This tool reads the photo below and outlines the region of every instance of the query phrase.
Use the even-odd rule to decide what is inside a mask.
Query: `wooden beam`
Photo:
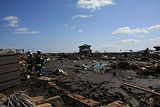
[[[34,107],[52,107],[52,105],[48,103],[44,103],[46,104],[41,104]]]
[[[4,54],[0,54],[0,57],[13,56],[17,56],[17,54],[9,53],[2,53]]]
[[[0,74],[1,74],[14,71],[16,70],[20,70],[20,65],[17,63],[12,63],[14,64],[10,64],[2,65],[0,67]]]
[[[77,101],[90,107],[92,107],[100,104],[101,103],[88,98],[85,98],[85,97],[78,94],[72,93],[70,93],[65,95],[68,95],[66,96]]]
[[[52,88],[53,86],[56,90],[60,91],[64,91],[62,92],[68,97],[81,103],[82,104],[92,107],[100,104],[101,103],[88,98],[83,97],[85,96],[78,95],[80,94],[71,93],[68,91],[67,91],[64,89],[58,86],[56,83],[52,82],[48,82],[48,83]],[[47,77],[43,79],[45,80],[51,80],[49,78],[47,79]],[[43,78],[39,79],[42,80]]]
[[[15,71],[3,74],[0,74],[0,84],[3,82],[12,81],[13,79],[20,78],[20,71],[18,70],[16,71]]]
[[[18,63],[18,57],[16,56],[7,56],[3,57],[0,57],[0,66],[3,65],[13,63]]]
[[[13,87],[17,85],[20,85],[21,84],[20,80],[20,76],[19,78],[6,82],[1,83],[0,86],[0,91]]]
[[[51,81],[55,80],[55,78],[51,78],[43,76],[39,77],[41,78],[37,78],[40,80]]]
[[[62,91],[62,88],[57,85],[56,83],[52,82],[48,82],[49,85],[55,88],[57,89],[55,90]]]
[[[59,96],[56,96],[48,98],[43,101],[42,101],[37,104],[49,103],[53,105],[54,103],[55,102],[61,100],[61,97]]]
[[[115,101],[109,104],[102,106],[99,107],[130,107],[129,104],[124,104],[122,101],[118,100],[116,101]]]
[[[133,88],[134,88],[147,92],[158,95],[160,95],[160,93],[152,91],[152,90],[147,89],[137,86],[126,83],[124,83],[122,84]]]

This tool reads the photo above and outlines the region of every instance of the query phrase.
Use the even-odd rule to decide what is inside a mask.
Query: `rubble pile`
[[[140,68],[136,65],[136,64],[125,61],[117,61],[119,62],[112,63],[111,66],[112,69],[116,69],[127,70],[136,70]]]
[[[34,107],[35,105],[35,104],[28,95],[25,94],[25,91],[17,91],[12,94],[8,95],[0,105],[6,107],[4,106],[9,107],[21,107],[19,106],[26,107]]]
[[[159,53],[151,54],[145,61],[142,54],[138,53],[114,53],[102,54],[98,53],[93,55],[87,56],[76,54],[67,54],[61,53],[63,54],[54,54],[46,55],[48,58],[47,62],[43,68],[42,77],[39,78],[34,76],[28,80],[22,79],[23,84],[20,88],[28,89],[28,94],[32,99],[37,106],[41,104],[53,106],[58,107],[59,103],[63,107],[75,107],[75,105],[78,107],[84,107],[91,106],[92,104],[96,107],[100,107],[109,106],[117,104],[126,107],[144,107],[148,106],[152,107],[156,106],[160,106],[159,99],[160,91],[159,81],[160,73],[160,68]],[[3,100],[3,104],[7,104],[11,105],[14,103],[9,102],[12,97],[15,101],[15,94],[11,94],[6,97],[6,95],[2,96],[4,98],[8,100]],[[25,71],[25,63],[23,59],[24,55],[20,57],[20,63],[23,71]],[[25,103],[30,99],[26,99],[28,100],[24,103],[25,105],[34,104],[29,102]],[[87,101],[91,101],[90,103],[86,103]],[[24,74],[21,75],[24,76]]]

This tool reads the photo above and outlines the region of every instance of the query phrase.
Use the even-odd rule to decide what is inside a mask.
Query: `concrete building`
[[[156,51],[160,51],[160,44],[159,46],[154,46],[153,49],[154,47]]]
[[[91,48],[90,50],[91,45],[84,44],[84,45],[79,46],[79,53],[83,55],[90,55],[92,52]]]

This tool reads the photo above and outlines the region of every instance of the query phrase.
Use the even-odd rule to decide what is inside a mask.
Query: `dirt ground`
[[[100,58],[87,58],[76,60],[65,58],[63,58],[64,62],[58,58],[54,57],[50,57],[50,62],[49,60],[43,69],[42,75],[45,77],[53,78],[52,82],[56,83],[60,87],[67,91],[72,93],[76,93],[85,97],[101,103],[98,105],[106,105],[115,101],[119,100],[125,103],[130,105],[132,107],[149,107],[160,106],[160,97],[157,95],[123,85],[126,83],[134,85],[148,89],[153,91],[160,92],[160,81],[159,77],[154,74],[156,73],[144,75],[142,74],[138,74],[139,70],[136,66],[131,65],[130,63],[135,63],[141,65],[146,65],[151,64],[152,66],[155,60],[149,61],[141,61],[137,59],[136,60],[126,59],[125,61],[121,60],[114,60],[114,58],[111,60],[103,60]],[[17,88],[23,90],[27,89],[28,95],[37,103],[43,100],[53,96],[60,95],[66,107],[74,107],[75,103],[70,101],[70,100],[65,98],[64,94],[52,88],[48,85],[47,81],[41,81],[35,78],[28,80],[22,79],[22,85]],[[8,94],[12,90],[3,92],[4,94]],[[81,107],[81,105],[77,105],[77,107]],[[115,64],[117,65],[115,69]],[[120,64],[116,63],[120,62]]]
[[[150,102],[140,101],[147,97],[152,98],[157,98],[157,96],[143,91],[125,86],[124,87],[123,83],[135,84],[134,85],[153,90],[157,88],[160,84],[159,85],[160,81],[158,77],[152,76],[138,75],[136,70],[125,69],[123,70],[119,69],[110,71],[111,70],[106,70],[107,66],[109,63],[108,61],[98,60],[93,61],[89,59],[85,60],[76,60],[78,61],[70,60],[65,60],[62,64],[61,61],[51,61],[47,64],[45,69],[44,70],[44,75],[50,77],[55,78],[54,82],[55,82],[60,86],[73,93],[76,93],[86,97],[86,98],[90,98],[96,101],[98,101],[103,105],[110,103],[117,100],[120,100],[135,107],[140,106],[147,106],[152,105],[153,102]],[[90,67],[94,65],[94,69],[83,69],[83,64],[87,65],[87,67],[92,68]],[[58,74],[56,71],[57,68],[61,69],[66,73]],[[158,105],[155,103],[154,101],[154,105]],[[147,63],[145,62],[140,62],[143,63]]]

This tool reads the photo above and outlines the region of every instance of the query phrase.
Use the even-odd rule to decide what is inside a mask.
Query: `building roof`
[[[85,45],[78,46],[81,47],[91,47],[91,45],[83,44]]]

